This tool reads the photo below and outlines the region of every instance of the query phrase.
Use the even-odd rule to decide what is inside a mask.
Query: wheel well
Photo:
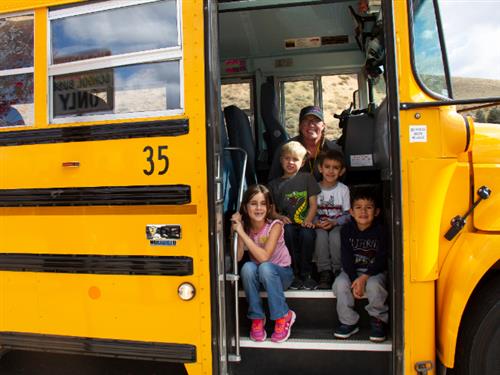
[[[458,332],[457,343],[456,342],[457,348],[462,347],[464,338],[467,334],[465,333],[467,325],[470,324],[478,308],[478,301],[482,300],[485,293],[489,293],[500,284],[500,261],[499,261],[488,270],[475,287],[468,301],[461,318]],[[460,355],[460,350],[455,350],[455,367],[458,363],[457,359]],[[450,371],[451,375],[456,373],[452,370]]]

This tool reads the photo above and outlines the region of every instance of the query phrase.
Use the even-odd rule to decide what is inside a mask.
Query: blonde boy
[[[317,196],[321,191],[317,182],[310,173],[299,172],[304,162],[307,152],[299,142],[292,141],[282,145],[280,160],[284,175],[269,182],[269,188],[272,194],[274,202],[274,215],[285,223],[285,242],[292,256],[292,263],[294,271],[294,280],[289,289],[315,289],[317,285],[316,281],[311,277],[312,271],[312,257],[314,249],[315,233],[313,221],[317,208]]]

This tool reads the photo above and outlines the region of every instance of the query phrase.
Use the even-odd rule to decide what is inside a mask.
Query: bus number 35
[[[144,147],[143,152],[147,153],[147,157],[146,160],[149,164],[149,169],[143,169],[144,174],[148,176],[152,175],[158,167],[155,163],[156,159],[158,161],[158,165],[162,167],[162,169],[158,171],[158,175],[164,175],[168,171],[169,167],[169,161],[168,157],[165,153],[169,146],[164,145],[162,146],[158,146],[157,155],[155,158],[155,151],[152,146],[148,146]]]

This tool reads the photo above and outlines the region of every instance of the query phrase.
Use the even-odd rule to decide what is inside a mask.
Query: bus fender
[[[446,367],[453,369],[454,365],[456,344],[461,321],[466,306],[474,290],[484,275],[497,264],[500,258],[500,234],[474,233],[463,233],[457,240],[450,250],[442,267],[437,283],[437,345],[439,358]]]

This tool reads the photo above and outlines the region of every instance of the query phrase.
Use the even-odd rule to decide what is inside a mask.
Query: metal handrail
[[[238,235],[235,231],[233,238],[232,247],[233,245],[233,273],[229,274],[226,274],[226,280],[232,282],[234,287],[235,307],[235,354],[228,354],[228,360],[232,362],[237,362],[241,361],[240,348],[239,314],[239,299],[238,284],[239,280],[238,263],[237,256],[238,258],[238,248],[237,243]],[[244,149],[235,147],[225,147],[224,151],[235,151],[243,153],[243,161],[242,174],[240,182],[236,207],[236,211],[239,211],[243,195],[243,188],[245,179],[247,162],[248,157],[246,152]]]

